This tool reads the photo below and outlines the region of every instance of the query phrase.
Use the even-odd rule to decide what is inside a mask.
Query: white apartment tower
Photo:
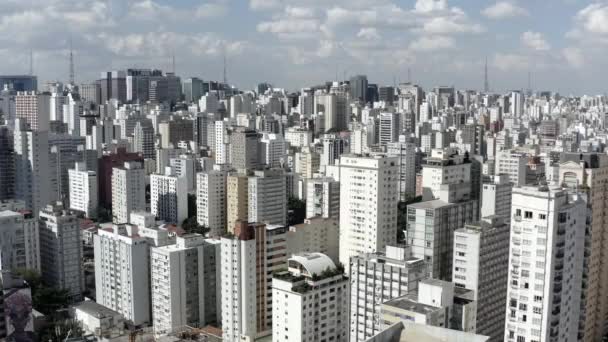
[[[272,303],[273,325],[272,332],[274,341],[298,342],[302,341],[348,341],[348,288],[349,282],[343,273],[343,269],[337,267],[329,257],[321,253],[304,253],[293,255],[288,261],[288,270],[274,275],[272,281],[273,299]]]
[[[515,186],[525,186],[526,181],[528,158],[526,154],[513,151],[501,151],[496,154],[495,175],[506,174],[509,176],[511,183]]]
[[[42,278],[48,285],[57,288],[66,290],[69,298],[73,303],[82,300],[82,293],[84,289],[84,281],[82,265],[82,247],[80,226],[77,218],[69,212],[64,209],[60,202],[55,205],[48,205],[39,213],[39,226],[40,266]]]
[[[340,183],[335,180],[331,177],[325,177],[321,178],[315,178],[309,179],[306,183],[306,218],[318,217],[338,219],[340,211]]]
[[[383,252],[387,244],[395,244],[397,237],[397,205],[399,192],[398,183],[399,173],[398,158],[379,155],[375,156],[367,156],[347,155],[340,158],[340,262],[348,267],[351,257],[364,253]]]
[[[94,237],[95,271],[96,299],[98,303],[118,312],[134,325],[139,325],[151,322],[150,313],[150,262],[149,253],[151,242],[146,238],[139,235],[136,226],[128,225],[115,225],[111,228],[100,229]]]
[[[165,175],[154,174],[150,176],[151,206],[151,212],[160,219],[168,223],[180,224],[188,217],[187,198],[187,179],[184,177],[179,177],[172,174],[172,169],[168,166],[165,171]]]
[[[220,240],[207,240],[202,235],[190,234],[176,238],[176,243],[171,245],[151,248],[150,254],[151,264],[152,316],[155,335],[164,335],[184,326],[203,327],[209,324],[217,324],[221,322],[221,312],[220,271],[219,263],[220,253]]]
[[[468,188],[470,188],[471,176],[471,163],[463,155],[459,155],[447,147],[446,149],[433,149],[430,156],[423,165],[422,174],[423,200],[436,199],[440,197],[440,192],[445,185],[468,183]]]
[[[400,133],[400,126],[399,113],[381,113],[379,116],[379,142],[381,146],[385,146],[390,143],[397,141]]]
[[[40,257],[38,224],[30,211],[22,210],[18,212],[8,210],[0,211],[0,271],[8,271],[22,269],[28,269],[40,271]]]
[[[511,233],[505,328],[505,341],[574,341],[578,339],[580,315],[586,221],[586,204],[578,194],[559,189],[543,186],[518,188],[513,189]]]
[[[511,184],[509,176],[505,174],[499,174],[501,175],[491,176],[491,182],[485,183],[482,185],[482,189],[480,207],[480,213],[481,217],[491,216],[496,215],[501,216],[506,224],[509,225],[510,221],[511,201],[513,185]]]
[[[77,162],[74,169],[68,169],[69,181],[69,199],[70,209],[84,213],[87,218],[97,218],[98,200],[98,184],[96,172],[87,170],[85,162]]]
[[[465,288],[474,291],[474,298],[477,302],[477,314],[476,333],[488,336],[492,342],[503,341],[504,333],[506,296],[508,283],[508,269],[504,266],[508,263],[509,255],[509,227],[501,216],[489,216],[482,218],[479,222],[468,224],[463,228],[457,229],[454,234],[453,273],[453,281],[456,287]]]
[[[211,236],[218,236],[226,232],[227,218],[227,172],[217,169],[208,171],[197,174],[197,185],[196,189],[197,197],[197,221],[199,224],[209,228]]]
[[[419,281],[425,278],[426,268],[424,261],[407,255],[408,251],[403,247],[387,246],[386,253],[367,253],[352,257],[350,261],[350,342],[365,341],[378,333],[381,327],[380,310],[381,304],[392,299],[410,294],[416,293]]]
[[[248,222],[261,222],[271,224],[285,225],[287,222],[287,187],[284,170],[280,169],[269,169],[265,170],[256,170],[252,176],[248,178]]]
[[[275,168],[281,167],[287,163],[287,146],[286,142],[282,136],[274,133],[264,133],[260,140],[261,155],[261,159],[262,163],[268,167]]]
[[[146,211],[145,190],[145,172],[140,162],[127,162],[121,167],[112,168],[112,208],[113,222],[117,224],[129,222],[130,213],[134,211]]]

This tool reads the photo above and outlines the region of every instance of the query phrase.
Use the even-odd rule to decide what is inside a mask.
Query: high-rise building
[[[322,155],[320,161],[320,166],[335,165],[337,159],[342,155],[349,152],[349,148],[348,143],[345,139],[337,135],[333,134],[327,134],[322,137],[323,150]]]
[[[17,119],[14,133],[15,167],[15,198],[24,200],[27,208],[37,215],[50,201],[49,161],[48,132],[27,130],[25,124],[21,119]]]
[[[94,249],[96,302],[118,312],[123,315],[125,319],[135,325],[151,323],[150,309],[151,305],[150,297],[151,293],[150,274],[150,246],[157,245],[142,232],[147,227],[125,224],[121,224],[104,229],[100,229],[94,237]],[[167,232],[157,232],[165,236],[157,241],[167,241]]]
[[[164,175],[158,174],[154,174],[150,176],[151,207],[151,213],[160,219],[168,223],[180,224],[188,217],[187,194],[188,196],[187,185],[187,179],[183,177],[179,177],[175,175],[170,167],[167,167]]]
[[[227,176],[226,207],[226,223],[228,232],[232,233],[237,221],[248,221],[248,176],[245,174],[232,173]]]
[[[127,101],[126,76],[126,71],[111,71],[109,72],[101,72],[100,78],[97,82],[100,86],[100,98],[101,104],[106,104],[109,100],[114,99],[118,100],[119,102],[124,103]]]
[[[259,134],[254,130],[241,127],[237,127],[230,135],[230,162],[233,168],[240,170],[249,170],[257,168],[259,165]]]
[[[140,162],[125,162],[123,166],[119,167],[114,167],[111,175],[112,183],[112,210],[113,222],[118,224],[129,222],[130,213],[136,211],[146,211],[145,188],[145,172]]]
[[[381,113],[379,117],[379,141],[380,145],[385,146],[390,143],[396,142],[401,132],[401,125],[400,120],[399,113]]]
[[[340,262],[346,266],[350,264],[350,258],[363,253],[383,252],[387,245],[394,244],[397,238],[397,212],[399,167],[397,158],[379,155],[369,156],[343,155],[340,159]]]
[[[39,226],[40,266],[42,278],[46,284],[55,288],[66,290],[68,298],[73,302],[81,301],[84,288],[84,277],[82,265],[82,247],[80,226],[77,217],[64,209],[61,203],[48,205],[39,212]]]
[[[0,213],[0,236],[3,236],[0,240],[0,272],[12,271],[28,269],[40,271],[40,265],[39,234],[37,222],[30,211],[24,210],[19,211],[3,210]]]
[[[455,185],[462,184],[465,192],[470,193],[471,171],[471,163],[465,156],[454,153],[451,149],[433,149],[430,156],[423,165],[422,172],[423,199],[427,200],[439,198],[441,191],[450,185]]]
[[[579,194],[545,186],[537,187],[514,188],[512,199],[511,241],[510,248],[505,328],[504,341],[578,341],[579,327],[581,315],[581,299],[586,221],[586,205]]]
[[[248,178],[248,218],[249,222],[260,222],[270,224],[287,225],[287,185],[285,176],[285,172],[281,169],[254,170],[254,174]]]
[[[494,215],[501,216],[507,225],[510,223],[511,215],[510,216],[511,206],[511,201],[513,185],[511,184],[509,176],[505,174],[492,176],[492,181],[482,185],[482,189],[480,205],[480,211],[481,217],[492,216]]]
[[[510,113],[514,115],[513,116],[517,118],[521,117],[524,113],[524,95],[519,91],[514,91],[511,93],[510,100],[510,109],[511,107]]]
[[[391,156],[397,156],[399,161],[399,190],[400,194],[399,199],[404,202],[406,199],[414,197],[416,192],[416,148],[415,144],[407,141],[407,137],[404,135],[399,135],[399,142],[387,143],[387,154]]]
[[[15,98],[15,102],[16,118],[23,119],[29,129],[33,131],[48,131],[50,127],[50,95],[46,94],[38,94],[35,92],[18,92]]]
[[[97,218],[98,202],[98,184],[96,172],[87,170],[85,162],[76,162],[74,169],[69,169],[69,201],[70,209],[83,213],[86,218]]]
[[[425,278],[426,266],[423,260],[408,256],[406,248],[391,246],[386,246],[386,253],[367,253],[352,257],[350,261],[350,342],[365,341],[379,332],[381,325],[380,308],[381,304],[392,299],[410,294],[416,293],[419,281]]]
[[[88,84],[79,84],[78,89],[81,99],[86,102],[91,102],[95,104],[101,104],[101,89],[99,83],[92,83]]]
[[[0,126],[0,201],[14,198],[15,194],[15,184],[16,180],[15,175],[15,157],[14,142],[11,130],[9,130],[8,126]]]
[[[16,91],[34,92],[38,90],[37,85],[37,76],[29,75],[0,75],[0,89],[4,89],[5,87],[11,90]]]
[[[183,83],[183,91],[185,98],[186,102],[191,103],[197,103],[203,95],[203,80],[195,77],[186,79]]]
[[[337,267],[329,257],[321,253],[303,253],[294,255],[288,259],[288,267],[287,271],[275,273],[272,280],[272,290],[273,294],[272,309],[274,317],[272,331],[274,341],[348,341],[348,303],[349,283],[341,268]]]
[[[156,153],[155,147],[156,141],[156,137],[152,123],[150,120],[138,120],[133,131],[133,151],[140,153],[146,159],[155,159]]]
[[[176,329],[186,326],[195,327],[204,327],[210,324],[218,325],[221,321],[220,262],[220,240],[207,240],[201,235],[193,234],[176,237],[176,244],[151,248],[150,252],[152,321],[155,335],[163,335],[171,333]]]
[[[350,92],[350,96],[353,100],[360,101],[364,103],[367,102],[366,96],[367,94],[368,83],[367,76],[363,75],[357,75],[350,78],[349,82]]]
[[[330,257],[335,263],[339,263],[339,233],[338,220],[334,219],[328,219],[317,217],[305,219],[303,223],[290,226],[287,235],[287,247],[288,253],[307,253],[320,252]]]
[[[228,139],[227,122],[221,120],[217,120],[214,125],[215,133],[214,131],[215,142],[213,150],[216,164],[221,164],[223,165],[229,163],[229,154],[228,146],[229,142]]]
[[[234,341],[242,339],[251,340],[260,336],[266,336],[271,333],[273,317],[272,310],[272,273],[285,268],[287,264],[286,236],[287,228],[282,226],[268,226],[261,224],[238,221],[233,229],[234,237],[221,237],[221,251],[222,317],[223,339],[230,341]]]
[[[138,153],[129,153],[126,148],[119,148],[114,152],[106,154],[101,157],[98,164],[98,176],[99,184],[98,188],[99,192],[99,201],[100,205],[106,208],[112,208],[112,181],[113,169],[116,167],[123,167],[125,162],[135,161],[143,164],[144,160],[143,156]]]
[[[505,174],[509,175],[510,180],[513,185],[518,187],[526,185],[526,182],[528,157],[526,154],[513,151],[501,151],[496,154],[495,174]]]
[[[453,281],[456,287],[466,288],[474,291],[474,298],[477,302],[477,314],[476,333],[490,337],[490,341],[502,341],[504,337],[505,311],[508,275],[508,270],[504,266],[508,263],[509,255],[509,226],[505,224],[502,216],[488,216],[475,223],[466,224],[464,228],[457,229],[454,234],[453,267]]]
[[[275,168],[281,167],[287,163],[287,144],[282,136],[272,133],[264,133],[260,140],[260,162],[268,167]]]
[[[340,183],[329,176],[323,178],[311,178],[306,183],[306,218],[318,217],[338,219],[340,211]]]
[[[566,153],[562,157],[559,167],[559,183],[586,193],[587,197],[587,216],[588,228],[586,228],[583,283],[583,305],[584,315],[581,315],[582,324],[579,339],[589,342],[600,340],[608,331],[608,297],[604,295],[608,289],[608,252],[605,247],[608,242],[608,219],[605,215],[608,205],[608,159],[603,153]]]
[[[210,229],[210,236],[219,236],[226,232],[227,223],[226,219],[227,215],[227,173],[219,168],[215,168],[214,170],[206,171],[197,174],[196,199],[197,197],[197,223]]]
[[[194,121],[180,117],[173,117],[170,121],[164,122],[158,124],[158,133],[161,137],[160,140],[162,148],[177,148],[179,143],[183,141],[194,141]]]
[[[439,199],[407,205],[407,242],[412,251],[412,256],[422,259],[426,262],[430,277],[448,281],[452,280],[452,262],[454,231],[458,228],[464,227],[465,223],[476,221],[478,216],[478,205],[476,200],[469,200],[454,202],[450,202]]]
[[[390,86],[382,86],[378,88],[378,100],[384,102],[389,105],[392,105],[394,100],[395,100],[395,88]]]

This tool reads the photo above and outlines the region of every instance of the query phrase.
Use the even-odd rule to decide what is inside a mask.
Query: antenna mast
[[[484,78],[484,92],[487,93],[491,90],[489,88],[488,71],[488,64],[487,55],[485,59]]]
[[[74,61],[73,55],[73,51],[72,38],[70,38],[70,43],[69,41],[70,46],[69,63],[69,83],[73,85],[75,81]]]
[[[30,49],[30,57],[29,55],[30,59],[29,72],[30,76],[33,76],[33,51],[34,50]]]
[[[227,80],[227,63],[226,52],[226,48],[224,45],[223,54],[223,83],[226,85],[228,81]]]

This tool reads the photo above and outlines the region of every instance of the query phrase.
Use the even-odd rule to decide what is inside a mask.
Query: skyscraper
[[[20,118],[23,119],[29,129],[33,131],[49,131],[50,125],[50,95],[46,94],[38,94],[35,92],[18,92],[15,98],[15,102],[16,118]]]
[[[12,133],[7,126],[0,126],[0,201],[14,198],[15,194],[15,184],[16,180],[15,175],[15,156],[14,143]]]
[[[513,190],[512,205],[511,238],[509,262],[509,284],[507,291],[505,341],[544,341],[548,340],[563,341],[576,341],[578,337],[581,309],[581,295],[582,287],[586,210],[586,205],[580,195],[556,188],[542,186],[517,188]]]
[[[287,225],[287,188],[285,174],[282,169],[269,169],[256,171],[248,178],[248,218],[249,222],[259,222],[269,224]]]
[[[125,162],[123,166],[113,168],[111,179],[112,179],[112,208],[113,222],[117,224],[129,222],[130,213],[136,211],[146,211],[145,190],[145,172],[140,162]]]
[[[360,101],[364,103],[367,102],[366,96],[367,92],[368,84],[367,76],[363,75],[357,75],[350,78],[349,84],[350,88],[350,97],[355,100]]]
[[[73,302],[81,301],[84,288],[84,277],[82,265],[82,247],[80,226],[77,217],[64,209],[62,203],[45,206],[39,213],[39,220],[41,275],[46,284],[55,288],[66,290],[68,298]]]
[[[164,175],[158,174],[150,175],[151,213],[160,219],[168,223],[181,224],[188,216],[187,197],[188,193],[187,188],[187,179],[184,177],[179,177],[175,175],[170,167],[167,167]]]
[[[343,155],[340,159],[340,262],[347,267],[350,263],[350,258],[363,253],[383,252],[386,246],[395,243],[397,239],[397,203],[399,194],[398,181],[399,176],[398,161],[397,157],[389,157],[380,155],[372,156]]]
[[[97,218],[98,206],[98,182],[96,172],[87,170],[85,162],[76,162],[74,169],[69,169],[69,201],[70,209],[83,213],[88,218]]]
[[[197,174],[197,184],[196,188],[197,194],[197,222],[202,225],[210,229],[210,236],[220,236],[226,232],[227,202],[227,172],[218,167],[213,170],[201,172]]]

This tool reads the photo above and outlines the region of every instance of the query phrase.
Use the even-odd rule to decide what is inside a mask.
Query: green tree
[[[29,269],[23,269],[16,272],[16,273],[27,282],[30,287],[32,298],[34,308],[45,315],[49,315],[55,313],[57,310],[65,308],[70,304],[69,295],[68,291],[63,289],[57,289],[46,284],[45,284],[40,275],[37,271]]]
[[[202,225],[198,224],[197,220],[195,216],[188,218],[184,220],[182,224],[182,228],[188,233],[196,233],[204,235],[206,235],[210,230],[209,228]]]
[[[306,216],[306,202],[295,197],[290,196],[287,203],[288,205],[288,221],[289,225],[293,225],[303,223]]]

